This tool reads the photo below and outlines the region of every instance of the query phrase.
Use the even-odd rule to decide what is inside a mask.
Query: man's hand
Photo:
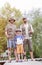
[[[6,30],[5,34],[8,39],[9,39],[9,34],[8,36],[7,32]]]
[[[32,37],[33,32],[31,31],[29,31],[29,36]]]
[[[29,34],[33,34],[33,32],[31,31],[29,31]]]

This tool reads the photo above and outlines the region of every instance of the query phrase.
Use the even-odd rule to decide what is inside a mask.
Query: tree
[[[42,57],[42,18],[41,14],[39,10],[37,10],[36,12],[35,10],[33,21],[32,23],[34,28],[33,40],[34,52],[35,57]]]

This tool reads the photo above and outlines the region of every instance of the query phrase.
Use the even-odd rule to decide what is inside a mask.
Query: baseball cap
[[[21,32],[23,30],[19,29],[16,29],[16,32]]]

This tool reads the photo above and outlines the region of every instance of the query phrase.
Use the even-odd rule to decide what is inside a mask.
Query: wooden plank
[[[0,65],[4,65],[5,62],[3,61],[4,62],[0,62]]]
[[[26,62],[19,62],[13,61],[10,63],[7,62],[3,65],[42,65],[42,62],[38,61],[30,61],[30,60]]]

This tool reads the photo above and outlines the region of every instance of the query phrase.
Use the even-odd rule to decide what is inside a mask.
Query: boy
[[[20,29],[17,29],[16,31],[16,35],[14,39],[16,42],[17,53],[17,57],[18,56],[16,61],[19,62],[17,61],[22,61],[23,58],[24,49],[23,48],[23,38],[22,33]],[[20,55],[21,53],[21,57],[22,59],[20,59]]]

